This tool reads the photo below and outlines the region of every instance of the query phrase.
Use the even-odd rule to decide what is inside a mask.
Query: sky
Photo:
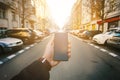
[[[60,28],[62,28],[67,20],[71,13],[71,8],[72,10],[73,4],[74,4],[76,0],[46,0],[51,13],[52,17],[56,23]]]

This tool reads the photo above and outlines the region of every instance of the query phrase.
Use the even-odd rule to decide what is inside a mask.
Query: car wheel
[[[4,48],[0,47],[0,55],[3,54],[3,49]]]
[[[104,44],[105,46],[109,45],[107,43],[107,39]]]
[[[29,42],[27,38],[23,38],[23,40],[22,38],[23,44],[28,44]]]

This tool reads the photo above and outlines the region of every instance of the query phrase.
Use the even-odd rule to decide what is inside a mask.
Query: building
[[[16,0],[12,1],[14,0],[0,0],[0,27],[4,27],[8,28],[19,27],[20,25],[19,13],[18,8],[18,1]]]
[[[81,11],[82,17],[81,23],[83,28],[83,29],[88,30],[92,29],[90,27],[91,15],[91,11],[90,0],[83,0],[81,1],[82,9],[82,13]],[[89,7],[88,8],[88,6],[89,6]]]
[[[46,1],[47,0],[34,0],[35,2],[36,12],[37,20],[38,20],[35,27],[38,29],[44,30],[45,29],[46,29],[48,24],[47,23],[49,19],[50,13],[48,9],[48,7]]]
[[[105,10],[104,8],[106,15],[104,16],[104,20],[101,20],[97,21],[97,23],[99,26],[100,28],[103,23],[104,25],[104,29],[103,27],[104,31],[106,31],[112,28],[120,27],[120,0],[112,0],[108,1],[110,0],[106,0],[105,5]]]
[[[45,29],[48,24],[47,23],[49,19],[48,20],[49,15],[49,11],[47,7],[46,0],[0,0],[0,27],[12,28],[21,27],[29,28],[38,29]]]
[[[81,6],[81,1],[83,0],[77,0],[73,6],[71,13],[71,15],[70,19],[68,23],[72,30],[73,29],[80,29],[81,27],[81,18],[82,20],[81,15],[81,11],[82,13],[81,9],[82,11]]]
[[[81,0],[83,1],[82,6],[82,23],[84,27],[84,29],[93,30],[100,30],[104,32],[110,29],[110,28],[114,28],[120,26],[120,0],[98,0],[100,1],[96,0]],[[87,4],[87,8],[86,6]]]

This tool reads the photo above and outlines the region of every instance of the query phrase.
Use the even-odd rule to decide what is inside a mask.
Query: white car
[[[113,36],[114,35],[114,31],[108,31],[110,32],[106,32],[101,34],[96,35],[93,37],[93,41],[99,44],[105,44],[107,40]]]
[[[15,47],[15,50],[18,46],[19,47],[23,45],[23,41],[20,39],[9,37],[0,37],[0,54],[5,53],[9,51],[12,51]]]

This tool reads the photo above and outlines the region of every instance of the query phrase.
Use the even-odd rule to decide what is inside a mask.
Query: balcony
[[[17,4],[16,1],[8,0],[4,0],[3,2],[10,7],[10,8],[15,9],[17,8]]]
[[[6,8],[9,7],[5,1],[4,0],[0,0],[0,7]]]

